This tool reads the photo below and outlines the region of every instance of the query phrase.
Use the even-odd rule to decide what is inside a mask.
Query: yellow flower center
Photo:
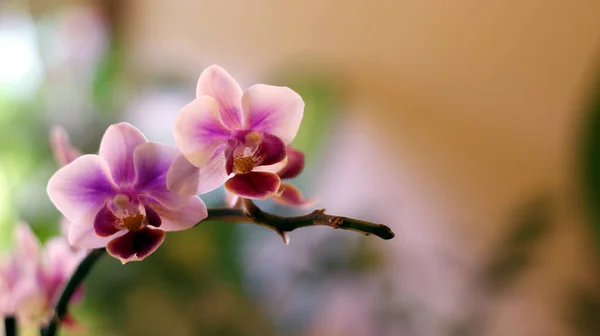
[[[123,226],[128,229],[127,230],[131,232],[135,232],[140,230],[144,227],[143,222],[144,218],[144,214],[138,213],[137,214],[122,218],[123,224]]]
[[[235,157],[233,160],[233,172],[236,174],[244,174],[250,172],[254,167],[254,161],[252,157]]]

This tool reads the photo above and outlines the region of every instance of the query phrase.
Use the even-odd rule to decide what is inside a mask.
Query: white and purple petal
[[[124,264],[131,261],[138,261],[142,260],[155,251],[162,243],[165,237],[165,231],[158,229],[145,228],[135,232],[128,232],[124,235],[114,239],[107,244],[107,252],[112,256],[120,260]]]
[[[60,212],[70,221],[80,225],[91,225],[97,213],[104,205],[106,201],[111,199],[116,195],[117,187],[112,180],[108,164],[99,155],[84,155],[57,171],[50,179],[48,183],[47,190],[50,199]]]
[[[263,199],[271,196],[277,192],[279,188],[281,180],[276,174],[265,172],[257,172],[253,171],[245,174],[238,174],[229,179],[225,184],[226,190],[241,197],[255,199]]]
[[[216,65],[212,65],[203,71],[198,80],[196,93],[197,97],[206,95],[212,97],[217,101],[221,118],[226,126],[230,129],[238,129],[242,127],[242,120],[243,116],[241,102],[243,92],[240,86],[230,74],[222,68]]]
[[[186,205],[181,208],[176,210],[168,208],[156,203],[154,200],[146,198],[142,201],[147,207],[151,207],[159,214],[162,221],[161,230],[168,231],[180,231],[188,229],[194,226],[208,216],[207,209],[203,201],[198,196],[188,196],[188,201]]]
[[[167,189],[167,173],[173,162],[180,154],[177,148],[166,144],[149,142],[137,147],[134,152],[134,163],[136,178],[134,188],[139,195],[146,195],[171,208],[178,208],[184,205],[187,201],[187,197]]]
[[[291,143],[298,131],[304,112],[304,103],[301,97],[295,92],[289,88],[257,84],[247,89],[243,94],[242,103],[244,114],[244,129],[257,131],[272,134],[282,139],[285,144]]]
[[[135,177],[135,172],[133,158],[134,150],[139,146],[147,142],[143,134],[136,128],[130,124],[122,122],[108,127],[101,141],[99,155],[108,163],[113,179],[117,185],[121,186],[133,184]]]
[[[204,166],[221,146],[227,143],[230,136],[231,132],[224,124],[219,114],[217,101],[213,98],[209,96],[201,96],[182,108],[175,122],[174,131],[174,135],[177,146],[184,156],[194,165],[198,167]]]
[[[93,226],[89,225],[77,225],[73,224],[68,227],[68,231],[67,236],[69,243],[74,246],[83,248],[88,249],[92,249],[105,247],[109,242],[118,236],[126,233],[126,230],[122,230],[114,235],[106,237],[101,237],[96,234]]]
[[[167,174],[167,186],[169,190],[185,195],[194,195],[203,194],[218,188],[227,180],[228,176],[225,166],[226,162],[225,151],[221,148],[213,156],[206,165],[200,168],[193,165],[182,155],[179,155],[174,161]]]

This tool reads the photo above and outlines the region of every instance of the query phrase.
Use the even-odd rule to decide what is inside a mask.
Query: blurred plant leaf
[[[121,49],[117,42],[113,41],[108,50],[97,66],[94,78],[92,82],[92,97],[94,104],[100,112],[109,116],[114,116],[119,113],[117,98],[119,97],[118,90],[122,85],[119,85],[120,72],[122,68],[121,65],[123,57]]]
[[[548,198],[541,197],[527,203],[518,209],[515,214],[513,219],[514,223],[512,229],[500,243],[490,261],[484,268],[483,277],[483,285],[486,291],[491,294],[495,294],[502,291],[515,282],[519,275],[532,264],[531,250],[548,231],[551,223],[551,204]]]
[[[582,289],[578,289],[573,294],[569,305],[566,306],[570,308],[569,315],[570,321],[577,335],[586,336],[595,336],[600,335],[600,298],[597,294],[590,290]]]
[[[600,241],[600,78],[592,88],[588,98],[589,100],[585,109],[585,114],[582,132],[583,132],[581,160],[582,160],[582,170],[581,183],[585,198],[585,202],[590,218],[590,223],[595,233],[596,247]]]

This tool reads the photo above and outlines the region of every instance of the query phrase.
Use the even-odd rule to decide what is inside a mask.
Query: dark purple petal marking
[[[238,174],[229,179],[225,184],[225,188],[230,192],[245,198],[262,199],[270,196],[278,191],[280,184],[280,178],[275,174],[267,172],[253,172],[255,171],[244,174]]]
[[[304,153],[289,146],[286,149],[286,151],[288,160],[286,165],[277,173],[281,179],[286,179],[293,178],[299,175],[304,168],[305,158]]]
[[[107,244],[107,251],[113,256],[119,259],[124,263],[128,261],[138,260],[142,260],[157,249],[164,240],[165,236],[165,232],[161,230],[145,228],[135,232],[129,232],[122,236],[116,238]]]
[[[233,169],[233,158],[234,160],[233,152],[235,148],[235,145],[232,146],[231,142],[226,148],[224,153],[225,155],[226,162],[225,163],[225,167],[227,176],[228,176],[232,173]]]
[[[98,236],[103,237],[107,237],[113,235],[120,230],[116,227],[116,224],[119,219],[107,205],[106,205],[98,211],[94,220],[94,231]]]
[[[265,133],[262,135],[262,139],[256,151],[253,155],[254,160],[255,158],[256,165],[271,165],[279,162],[286,158],[286,147],[283,141],[279,138],[271,134]]]
[[[153,208],[148,205],[144,204],[144,206],[146,213],[146,218],[148,222],[149,225],[156,227],[160,227],[162,223],[161,217],[160,216]],[[186,197],[189,198],[189,196]]]

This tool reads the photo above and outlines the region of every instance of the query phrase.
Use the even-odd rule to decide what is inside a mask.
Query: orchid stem
[[[378,224],[351,218],[325,214],[325,209],[317,210],[305,215],[292,217],[284,217],[265,212],[249,199],[243,199],[244,208],[216,208],[208,209],[208,217],[202,222],[216,220],[240,223],[252,223],[264,226],[273,230],[281,236],[286,244],[288,243],[287,233],[302,227],[321,225],[339,229],[355,231],[367,235],[374,235],[386,240],[394,238],[394,234],[390,228],[382,224]],[[106,249],[94,249],[80,263],[63,291],[55,308],[54,315],[47,328],[41,331],[43,336],[55,336],[62,321],[68,312],[68,306],[72,296],[101,256],[105,254]],[[14,335],[7,332],[7,336]]]
[[[61,322],[68,312],[68,306],[72,296],[79,287],[92,268],[101,256],[105,254],[105,249],[96,249],[89,252],[88,254],[80,263],[64,289],[56,305],[53,318],[52,318],[47,327],[41,334],[45,336],[54,336],[56,334]]]
[[[315,210],[309,214],[291,217],[285,217],[276,215],[263,211],[252,201],[244,198],[243,203],[245,209],[219,208],[209,210],[207,220],[216,219],[237,222],[249,222],[267,227],[278,233],[284,240],[287,244],[287,233],[292,231],[298,228],[318,225],[331,227],[336,229],[349,230],[361,233],[367,235],[374,235],[386,240],[394,238],[395,235],[388,226],[346,217],[330,215],[326,214],[324,209]]]
[[[8,336],[16,336],[17,334],[17,325],[16,318],[13,316],[6,316],[4,320],[5,331],[5,335]]]

